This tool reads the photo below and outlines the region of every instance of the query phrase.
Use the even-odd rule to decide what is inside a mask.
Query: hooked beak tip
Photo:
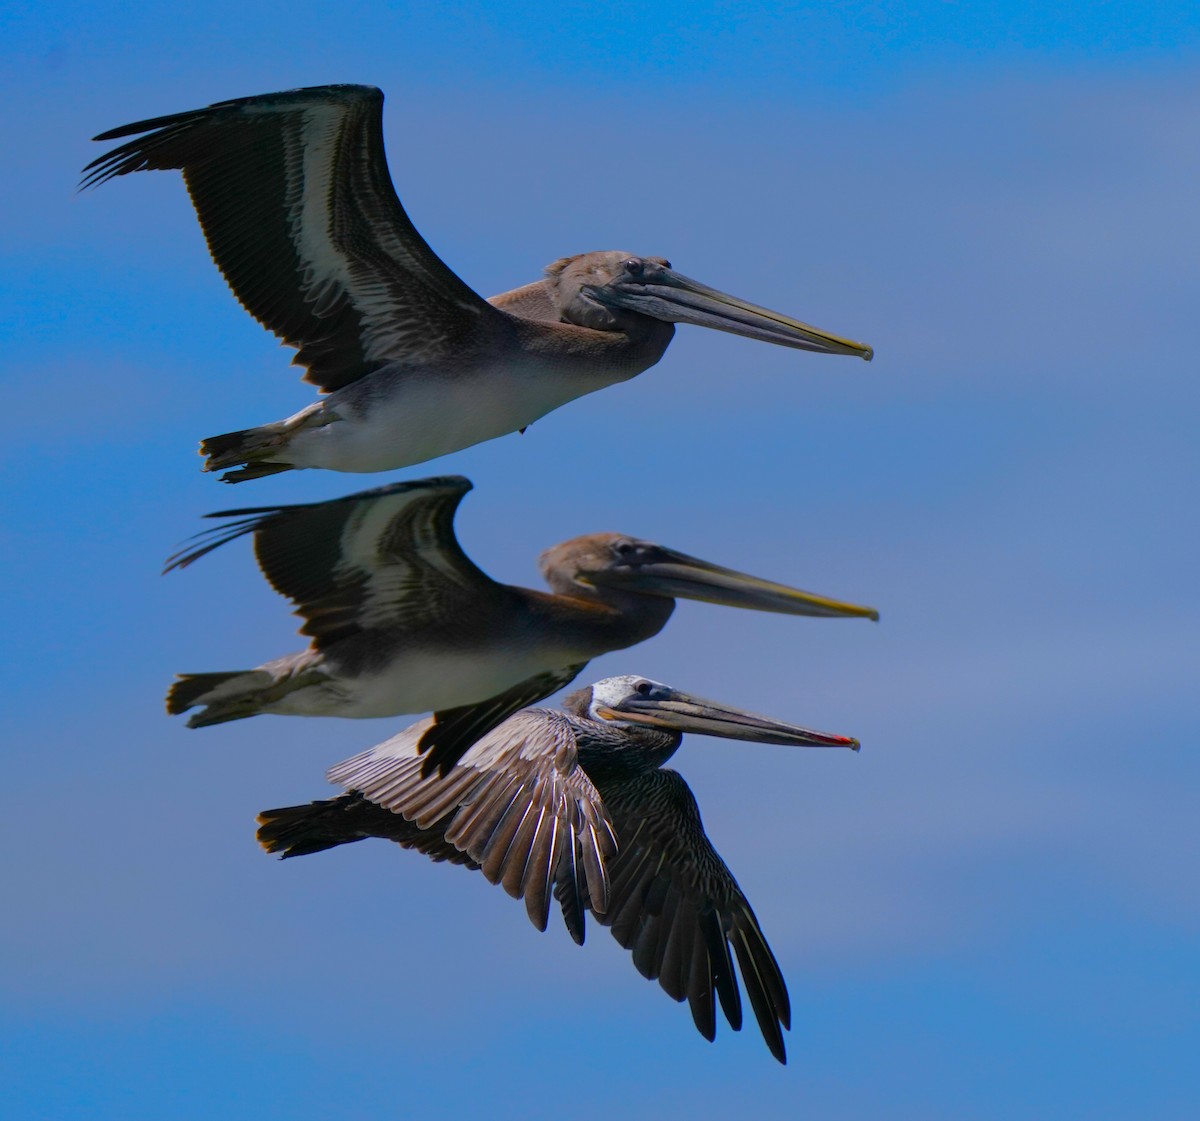
[[[818,742],[818,746],[847,748],[856,753],[860,751],[861,744],[857,738],[845,736],[838,736],[827,734],[822,734],[822,739]]]

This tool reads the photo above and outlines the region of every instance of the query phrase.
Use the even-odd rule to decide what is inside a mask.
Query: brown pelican
[[[560,902],[567,927],[577,943],[584,941],[584,907],[632,954],[636,968],[678,1001],[688,1000],[696,1027],[710,1041],[715,1038],[715,995],[734,1031],[741,1027],[741,1004],[732,961],[734,956],[766,1045],[781,1063],[787,1061],[781,1029],[791,1026],[786,984],[749,903],[704,831],[695,799],[682,776],[661,766],[675,753],[685,732],[774,744],[859,748],[855,739],[811,731],[696,698],[644,677],[624,676],[604,680],[565,698],[562,712],[530,708],[511,716],[474,745],[444,779],[424,776],[418,745],[430,721],[421,721],[386,742],[331,768],[326,777],[349,792],[338,798],[260,813],[258,839],[267,851],[293,857],[376,836],[476,870],[524,901],[529,918],[540,931],[547,927],[551,891]]]
[[[312,716],[377,717],[435,710],[438,722],[425,741],[431,767],[451,764],[471,742],[515,711],[544,698],[572,680],[592,657],[638,643],[658,633],[672,614],[675,596],[792,615],[879,617],[873,609],[831,600],[726,569],[642,540],[615,533],[590,534],[561,543],[544,553],[539,562],[552,594],[496,583],[470,562],[454,538],[453,513],[472,484],[464,477],[448,476],[398,483],[320,503],[227,511],[209,516],[239,519],[208,531],[201,543],[168,559],[168,568],[184,567],[225,542],[252,533],[259,566],[274,588],[295,602],[311,647],[250,670],[182,675],[168,692],[167,707],[172,715],[205,705],[188,723],[195,728],[265,713]]]
[[[549,266],[544,279],[484,301],[445,266],[411,224],[392,187],[384,154],[381,91],[367,86],[333,85],[225,101],[207,108],[139,122],[100,134],[101,142],[141,134],[88,164],[83,186],[140,170],[181,169],[214,260],[243,307],[296,352],[307,380],[329,395],[285,420],[204,440],[205,471],[232,469],[222,478],[231,483],[300,467],[369,473],[413,465],[520,429],[570,400],[641,373],[662,358],[677,323],[697,324],[809,351],[872,357],[871,348],[719,292],[675,272],[665,259],[615,251],[568,256]]]

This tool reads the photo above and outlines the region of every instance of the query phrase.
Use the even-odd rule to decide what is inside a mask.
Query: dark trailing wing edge
[[[790,1004],[783,976],[746,898],[704,832],[696,802],[685,781],[675,771],[660,770],[596,784],[615,825],[621,848],[610,863],[610,904],[607,913],[594,916],[632,956],[635,967],[647,979],[655,980],[676,1001],[688,1001],[696,1027],[710,1042],[716,1037],[715,995],[732,1029],[741,1030],[742,1009],[734,968],[735,956],[750,1004],[768,1049],[780,1063],[787,1063],[782,1030],[790,1027]]]
[[[421,771],[423,778],[432,775],[435,769],[443,778],[452,766],[459,761],[472,745],[514,713],[549,696],[575,679],[588,663],[583,662],[534,676],[487,700],[434,713],[429,727],[422,735],[417,749],[425,755]]]
[[[212,257],[242,306],[297,353],[293,362],[306,368],[305,378],[327,392],[343,387],[391,363],[412,363],[450,351],[463,336],[485,324],[507,331],[508,317],[478,296],[439,259],[410,222],[391,184],[384,150],[381,91],[370,86],[332,85],[223,101],[202,109],[140,121],[98,135],[99,142],[139,135],[87,164],[81,186],[91,187],[117,176],[145,170],[181,170]]]

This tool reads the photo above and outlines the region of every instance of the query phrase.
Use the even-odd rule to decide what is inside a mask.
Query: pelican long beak
[[[650,267],[648,262],[644,277],[586,289],[589,296],[604,304],[630,310],[668,322],[694,324],[799,349],[822,353],[858,356],[869,362],[874,356],[871,346],[835,335],[768,309],[747,302],[712,288],[665,267]]]
[[[845,747],[858,752],[860,745],[858,739],[820,732],[769,718],[663,687],[658,687],[656,697],[633,694],[610,706],[598,705],[595,710],[602,718],[663,728],[684,733],[693,733],[745,741],[795,746],[826,747]]]
[[[691,599],[723,605],[778,613],[816,617],[862,617],[878,621],[879,613],[876,609],[839,601],[728,569],[660,546],[655,546],[648,561],[614,567],[588,576],[594,582],[640,593]]]

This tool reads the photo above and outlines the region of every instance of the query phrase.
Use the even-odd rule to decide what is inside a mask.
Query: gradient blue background
[[[3,488],[5,809],[0,817],[0,1115],[27,1120],[482,1116],[890,1119],[1190,1119],[1200,1112],[1200,839],[1196,329],[1200,250],[1200,9],[1194,4],[533,4],[221,3],[183,11],[171,4],[7,4],[3,11]],[[460,471],[476,480],[458,523],[466,549],[497,578],[536,583],[535,553],[571,534],[613,528],[883,610],[880,625],[787,619],[685,604],[653,643],[593,662],[590,677],[632,672],[863,739],[861,756],[690,740],[677,758],[789,977],[796,1017],[786,1070],[772,1063],[752,1025],[709,1046],[601,930],[579,951],[559,928],[538,936],[519,907],[479,879],[375,843],[280,865],[253,843],[257,810],[325,795],[322,770],[404,723],[265,719],[192,733],[161,714],[171,673],[245,666],[294,648],[293,621],[239,544],[162,580],[159,561],[213,508],[334,496],[384,479],[299,472],[232,490],[197,472],[196,438],[278,417],[312,399],[276,343],[239,310],[210,263],[177,175],[142,176],[72,194],[96,131],[233,96],[337,80],[382,85],[392,175],[415,223],[465,280],[487,294],[530,281],[557,255],[603,247],[666,255],[686,274],[876,345],[872,366],[683,329],[660,367],[503,439],[400,475]]]

